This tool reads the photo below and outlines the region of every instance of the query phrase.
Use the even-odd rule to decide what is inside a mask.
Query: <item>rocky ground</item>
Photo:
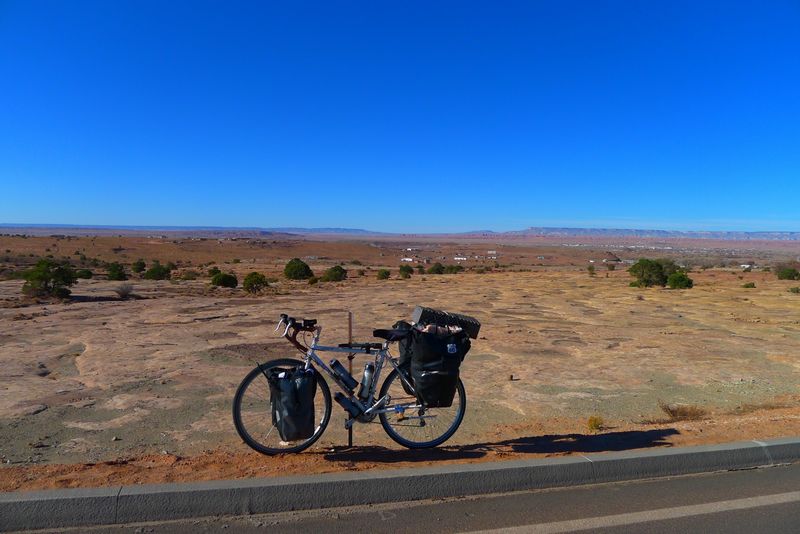
[[[0,477],[0,490],[273,475],[393,466],[445,461],[482,461],[517,455],[544,455],[762,438],[799,433],[800,297],[787,291],[792,282],[777,281],[772,274],[712,270],[694,273],[695,289],[678,291],[630,288],[626,272],[599,272],[595,278],[573,268],[547,268],[536,271],[413,277],[409,280],[378,281],[371,276],[318,285],[282,282],[256,298],[239,290],[209,289],[206,280],[172,282],[134,281],[136,299],[120,300],[113,291],[119,282],[83,279],[75,288],[72,303],[19,304],[20,281],[0,281],[0,301],[14,304],[0,309]],[[484,326],[464,364],[463,377],[470,403],[464,425],[444,449],[425,452],[399,451],[376,424],[356,427],[356,450],[340,450],[346,442],[342,414],[336,405],[329,430],[311,451],[292,457],[268,458],[249,452],[236,435],[229,411],[235,387],[255,362],[292,355],[292,348],[272,332],[279,312],[319,319],[326,342],[346,341],[346,310],[355,312],[355,338],[369,341],[371,330],[408,317],[416,303],[477,316]],[[659,405],[694,406],[692,421],[673,421]],[[586,426],[591,415],[602,419],[598,429]],[[757,283],[755,290],[740,287],[748,280]]]

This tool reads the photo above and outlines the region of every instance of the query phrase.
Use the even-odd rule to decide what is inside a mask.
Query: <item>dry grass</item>
[[[763,403],[754,403],[756,404],[746,403],[738,406],[729,413],[733,415],[741,415],[764,410],[775,410],[790,407],[790,405],[786,403],[774,402],[767,402]]]
[[[134,285],[128,283],[122,284],[118,286],[113,291],[118,295],[120,299],[127,299],[131,297],[133,293]]]
[[[590,432],[595,433],[599,432],[605,428],[605,422],[601,416],[590,416],[587,421],[587,427]]]
[[[706,409],[695,405],[685,404],[669,404],[659,400],[659,408],[667,415],[669,422],[698,420],[704,417],[708,413]]]

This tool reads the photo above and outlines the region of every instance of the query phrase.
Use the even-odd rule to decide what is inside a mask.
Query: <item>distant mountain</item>
[[[481,230],[466,232],[396,233],[347,228],[329,227],[308,228],[296,227],[276,227],[272,228],[204,226],[161,226],[83,225],[61,224],[57,225],[0,223],[0,233],[39,235],[61,234],[66,235],[169,235],[175,237],[292,237],[321,235],[351,237],[415,237],[494,238],[498,239],[507,238],[561,237],[568,238],[582,237],[615,238],[696,239],[729,240],[743,241],[754,240],[787,241],[800,241],[800,232],[687,231],[643,229],[549,227],[531,227],[521,230],[498,232],[490,230]]]
[[[504,235],[515,236],[574,237],[629,237],[652,238],[678,238],[732,240],[800,240],[800,232],[755,232],[733,231],[684,231],[641,229],[576,228],[556,227],[530,227],[524,230],[504,232]]]
[[[278,227],[276,228],[266,228],[264,231],[278,232],[283,233],[306,234],[325,234],[348,235],[392,235],[394,234],[361,229],[339,228],[332,227],[312,228],[290,227]]]

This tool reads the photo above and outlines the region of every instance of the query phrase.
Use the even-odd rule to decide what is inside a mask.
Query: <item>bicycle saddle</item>
[[[411,333],[411,329],[377,329],[373,331],[373,337],[384,339],[391,342],[393,341],[397,341],[406,337]]]

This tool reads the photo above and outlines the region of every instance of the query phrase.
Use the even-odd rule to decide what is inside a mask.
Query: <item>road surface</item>
[[[378,532],[428,534],[443,532],[536,532],[549,533],[578,531],[663,533],[708,532],[744,533],[761,532],[800,532],[800,464],[788,466],[660,479],[453,499],[262,515],[188,520],[84,529],[79,531],[95,533],[164,533],[251,532],[255,533]]]

